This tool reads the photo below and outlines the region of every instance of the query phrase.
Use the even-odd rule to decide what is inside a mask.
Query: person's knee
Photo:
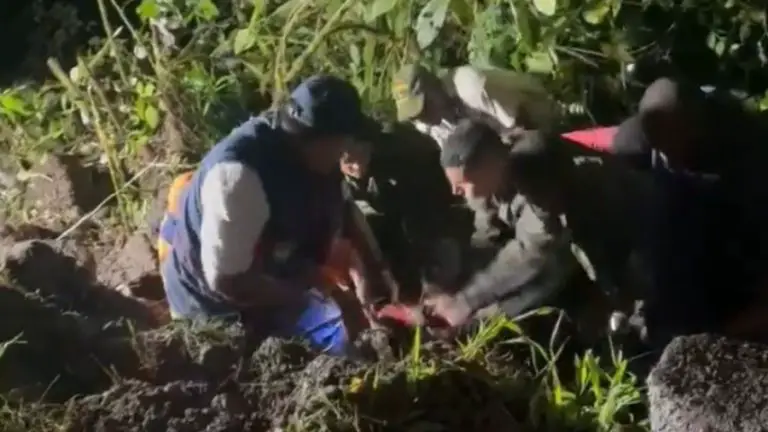
[[[349,350],[350,342],[349,333],[344,321],[342,310],[334,301],[315,290],[311,290],[307,293],[308,299],[308,304],[294,328],[295,335],[306,339],[314,348],[331,355],[343,355]]]

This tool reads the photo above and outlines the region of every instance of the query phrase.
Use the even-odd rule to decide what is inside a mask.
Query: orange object
[[[600,151],[610,151],[613,139],[618,130],[618,126],[613,126],[609,127],[600,127],[573,131],[562,134],[562,137],[575,142],[585,147]]]
[[[195,172],[190,171],[181,174],[174,179],[168,191],[166,207],[166,211],[161,222],[161,232],[164,224],[168,223],[169,218],[168,215],[177,216],[179,209],[181,196],[188,185],[194,173]],[[172,245],[165,239],[161,236],[158,237],[157,244],[158,257],[160,262],[163,262],[169,253]]]

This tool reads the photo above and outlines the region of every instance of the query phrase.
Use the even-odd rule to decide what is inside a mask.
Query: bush
[[[127,10],[119,8],[116,0],[99,0],[104,38],[92,43],[70,63],[45,59],[55,79],[44,84],[6,88],[0,95],[0,142],[9,153],[33,159],[52,150],[80,152],[109,165],[116,183],[123,184],[127,174],[119,169],[124,163],[130,172],[142,153],[178,147],[196,155],[245,116],[282,97],[301,77],[321,71],[341,75],[353,81],[370,109],[385,115],[391,111],[389,88],[392,73],[404,63],[418,58],[436,67],[471,62],[528,71],[540,75],[560,101],[577,116],[573,122],[614,122],[622,117],[636,97],[636,77],[646,81],[665,71],[696,72],[699,82],[741,87],[760,100],[766,87],[764,38],[765,11],[755,2],[694,2],[654,1],[592,0],[580,3],[563,0],[396,0],[307,2],[303,1],[194,1],[145,0]],[[180,133],[168,137],[168,127]]]

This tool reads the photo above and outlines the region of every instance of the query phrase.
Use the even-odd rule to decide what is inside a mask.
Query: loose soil
[[[96,223],[86,224],[60,239],[62,232],[97,204],[105,192],[81,172],[77,158],[48,159],[40,170],[48,174],[27,184],[26,197],[37,197],[34,206],[67,197],[68,209],[58,207],[44,226],[8,224],[0,230],[0,262],[5,280],[0,285],[0,341],[19,339],[0,356],[0,392],[16,412],[13,426],[6,426],[8,414],[0,411],[0,426],[9,430],[52,430],[72,432],[169,431],[275,431],[279,430],[378,431],[425,430],[460,431],[523,430],[531,415],[530,404],[536,383],[522,359],[498,352],[484,354],[482,361],[460,360],[455,347],[433,341],[420,348],[416,362],[409,343],[414,337],[409,331],[386,333],[371,330],[363,333],[357,342],[364,356],[359,359],[339,359],[315,353],[299,342],[273,339],[257,342],[239,326],[169,322],[150,230],[120,236]],[[76,189],[95,188],[89,193],[75,193]]]

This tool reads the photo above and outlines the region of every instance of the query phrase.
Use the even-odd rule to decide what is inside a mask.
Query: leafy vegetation
[[[385,116],[391,109],[389,86],[392,73],[404,63],[418,58],[434,66],[457,64],[464,60],[538,73],[565,107],[578,114],[572,122],[609,121],[619,119],[633,97],[628,66],[667,57],[684,69],[706,70],[701,57],[684,59],[686,49],[694,52],[701,44],[719,59],[708,80],[738,68],[742,83],[760,101],[767,82],[764,76],[766,25],[765,11],[756,3],[731,1],[684,3],[670,1],[591,0],[583,3],[558,0],[393,0],[312,2],[296,0],[286,2],[239,0],[233,2],[145,0],[127,10],[116,0],[98,0],[104,38],[95,40],[64,68],[56,58],[44,58],[53,79],[41,85],[20,85],[0,92],[0,142],[5,152],[33,162],[50,151],[79,153],[109,169],[117,194],[117,221],[131,228],[141,221],[134,214],[144,208],[134,188],[123,186],[133,173],[157,157],[172,171],[185,155],[198,154],[245,115],[285,96],[286,89],[308,74],[323,71],[345,76],[355,84],[369,107]],[[693,27],[707,30],[698,41],[689,42]],[[69,12],[60,23],[80,28]],[[58,32],[51,44],[57,46],[69,32]]]
[[[74,58],[43,58],[51,77],[45,83],[24,83],[0,90],[0,151],[9,155],[16,181],[28,180],[27,167],[49,153],[72,153],[108,170],[115,192],[110,214],[115,228],[132,231],[142,224],[150,197],[135,181],[151,169],[167,176],[191,166],[197,156],[248,114],[280,101],[292,85],[308,74],[327,71],[347,78],[358,88],[368,108],[382,119],[391,119],[390,83],[392,75],[402,64],[419,59],[434,67],[470,62],[516,69],[538,74],[571,115],[571,123],[611,122],[621,118],[636,97],[637,77],[665,63],[706,83],[742,88],[759,108],[768,107],[765,97],[768,23],[763,5],[750,1],[598,0],[330,0],[323,2],[300,0],[143,0],[128,7],[115,0],[97,0],[103,33]],[[437,373],[479,363],[499,394],[520,391],[483,360],[500,331],[511,331],[517,335],[504,343],[528,346],[537,362],[537,389],[530,398],[533,425],[571,430],[613,430],[619,423],[647,427],[633,416],[633,406],[643,402],[642,392],[619,352],[604,360],[589,351],[575,359],[574,379],[562,380],[554,366],[557,347],[542,347],[523,335],[515,322],[496,320],[486,326],[453,357],[439,360],[423,358],[417,347],[404,360],[410,385],[415,386]],[[43,420],[41,405],[22,412],[8,406],[0,412],[0,430],[23,430],[33,424],[38,430],[57,430],[57,423]],[[36,217],[12,192],[5,192],[7,218],[24,221]],[[384,384],[374,370],[355,381],[351,393],[359,393]],[[60,31],[56,37],[66,37],[84,26],[67,12],[72,31]],[[16,339],[0,344],[0,353],[22,341]],[[58,48],[63,42],[55,38],[47,43]]]

